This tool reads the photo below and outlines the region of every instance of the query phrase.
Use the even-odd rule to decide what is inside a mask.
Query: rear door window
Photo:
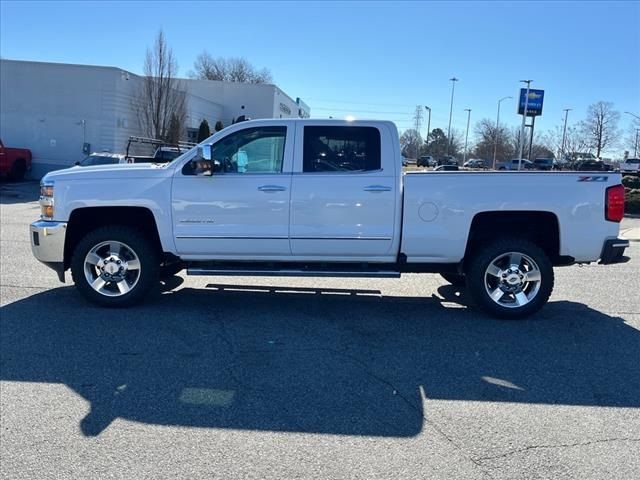
[[[372,127],[346,126],[304,126],[303,162],[303,172],[307,173],[318,172],[359,172],[381,170],[381,143],[379,129]]]

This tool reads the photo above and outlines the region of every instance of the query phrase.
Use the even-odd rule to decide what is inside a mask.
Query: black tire
[[[445,273],[440,273],[441,277],[449,283],[454,286],[459,287],[466,287],[466,279],[465,275],[447,272]]]
[[[24,159],[16,159],[11,168],[9,175],[9,179],[12,181],[19,181],[23,180],[26,173],[26,163]]]
[[[94,230],[85,235],[75,247],[71,262],[71,271],[76,287],[83,297],[92,303],[104,307],[124,307],[133,305],[142,301],[159,283],[159,261],[158,254],[153,244],[144,234],[132,227],[115,225],[103,227]],[[139,276],[136,282],[127,293],[116,296],[106,296],[95,290],[88,281],[85,275],[85,259],[90,251],[97,245],[110,241],[114,241],[123,243],[136,254],[139,260],[140,266]]]
[[[527,240],[515,238],[508,238],[487,243],[478,248],[474,255],[468,263],[466,273],[467,289],[473,302],[482,310],[491,316],[506,319],[519,319],[530,316],[542,308],[549,298],[552,292],[554,284],[554,276],[553,267],[546,253],[534,243]],[[504,306],[491,298],[488,289],[491,288],[485,278],[490,264],[499,257],[510,252],[515,252],[526,255],[536,263],[540,274],[539,288],[532,298],[525,304],[521,306]],[[511,297],[507,294],[507,301]]]

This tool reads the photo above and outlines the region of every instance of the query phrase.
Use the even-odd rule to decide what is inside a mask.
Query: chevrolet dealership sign
[[[540,90],[530,89],[529,94],[527,105],[527,116],[540,116],[542,113],[544,94],[544,90]],[[522,115],[524,114],[526,93],[527,91],[524,87],[520,91],[518,114]]]

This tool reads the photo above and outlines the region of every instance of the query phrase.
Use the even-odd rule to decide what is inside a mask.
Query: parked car
[[[402,165],[403,167],[407,167],[408,165],[408,159],[403,155],[401,156],[402,160]]]
[[[437,161],[437,166],[446,165],[458,165],[458,161],[454,156],[450,156],[448,155],[446,156],[440,157]]]
[[[422,156],[418,158],[417,162],[417,166],[420,167],[431,167],[435,166],[437,162],[433,156]]]
[[[467,168],[479,169],[483,169],[487,168],[487,165],[485,161],[481,159],[471,159],[466,162],[465,162],[463,166]]]
[[[446,164],[448,165],[442,165],[438,166],[433,170],[436,171],[459,171],[459,169],[458,165],[452,165]]]
[[[497,170],[518,170],[520,166],[520,170],[531,170],[535,169],[534,163],[528,160],[524,159],[519,160],[517,159],[513,159],[506,162],[499,162],[496,166]]]
[[[559,168],[554,158],[536,158],[533,162],[535,168],[539,170],[555,170],[559,169]]]
[[[624,163],[620,164],[620,172],[623,174],[640,174],[640,158],[628,158]]]
[[[31,170],[32,155],[30,149],[18,148],[13,148],[5,147],[0,139],[0,176],[5,176],[12,180],[17,181],[22,180],[27,172]]]
[[[576,167],[576,171],[611,171],[612,169],[611,165],[605,163],[599,160],[584,160],[577,163]]]
[[[520,318],[533,314],[547,302],[554,285],[553,267],[599,261],[604,264],[623,262],[628,241],[618,237],[625,206],[621,174],[600,175],[597,182],[579,181],[585,174],[504,175],[493,173],[460,172],[455,175],[441,175],[430,172],[402,172],[398,132],[393,122],[292,119],[264,119],[231,125],[176,160],[160,167],[152,164],[129,164],[66,169],[48,173],[41,182],[41,219],[30,225],[30,242],[35,257],[56,271],[61,281],[69,268],[78,291],[89,301],[105,307],[122,307],[138,303],[159,284],[159,278],[186,268],[189,275],[233,275],[371,277],[396,278],[403,273],[440,273],[448,282],[464,283],[474,304],[495,317]]]
[[[132,163],[127,161],[125,155],[119,154],[115,154],[107,152],[101,152],[97,153],[93,153],[91,154],[81,161],[76,162],[75,165],[83,167],[99,165],[105,165],[125,163]]]

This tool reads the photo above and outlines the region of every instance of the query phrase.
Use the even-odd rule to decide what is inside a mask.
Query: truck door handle
[[[371,185],[364,188],[364,191],[375,193],[378,193],[391,191],[391,187],[387,186],[379,185]]]
[[[285,187],[276,185],[264,185],[259,187],[258,186],[258,190],[264,192],[276,192],[285,191],[286,189]]]

